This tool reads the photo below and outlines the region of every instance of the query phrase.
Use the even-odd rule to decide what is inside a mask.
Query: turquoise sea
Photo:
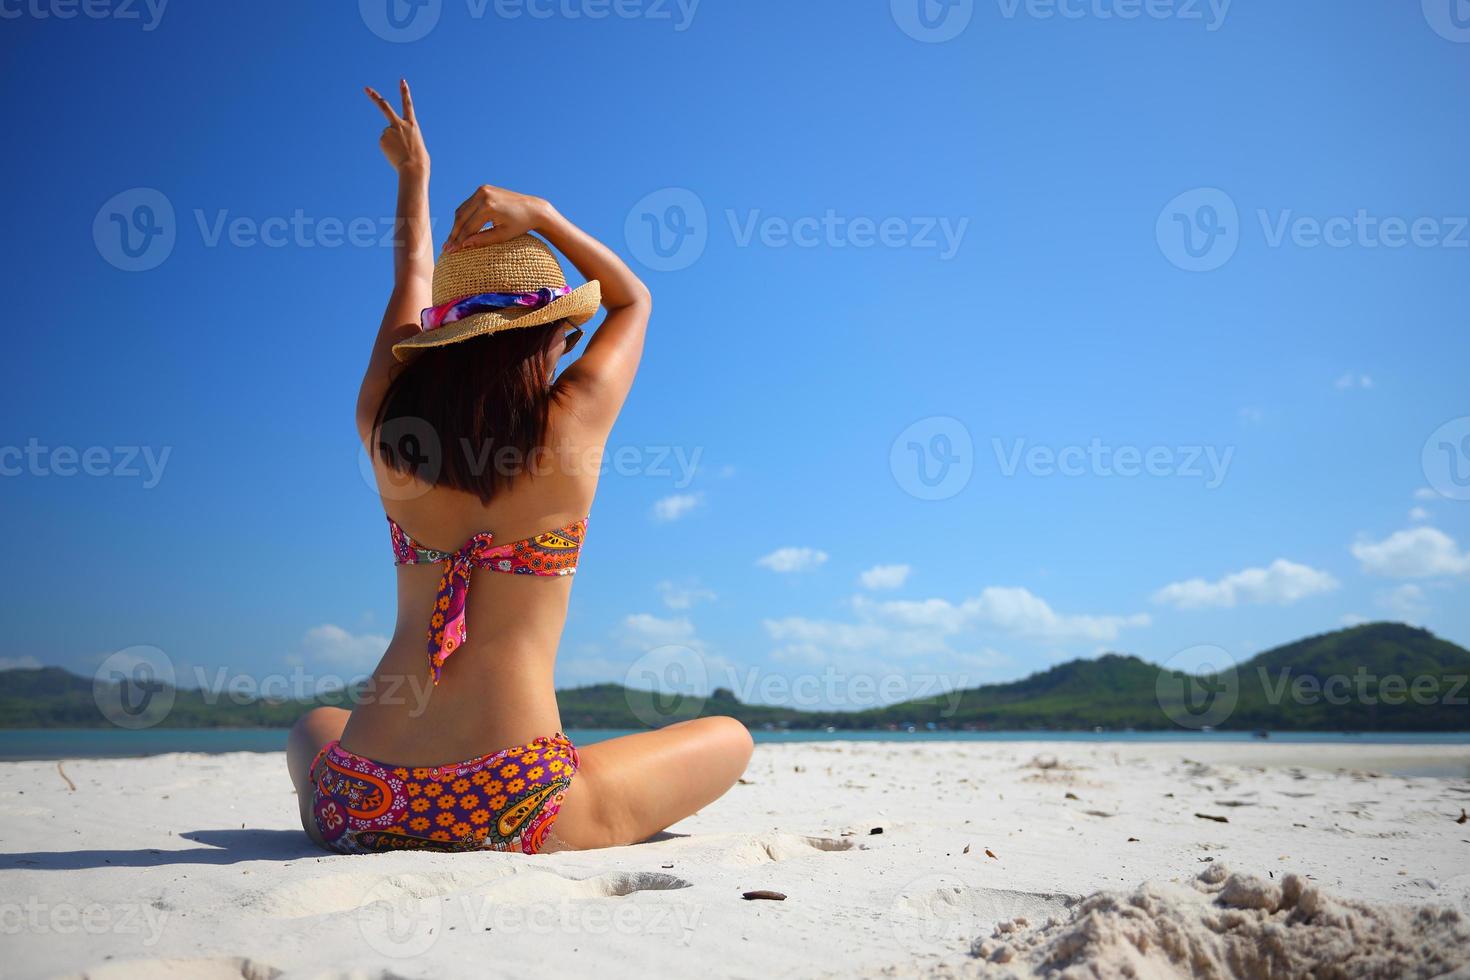
[[[286,735],[285,729],[150,729],[135,731],[115,729],[0,729],[0,761],[142,756],[176,752],[224,753],[241,751],[268,752],[284,750]],[[980,732],[921,731],[754,731],[756,742],[865,741],[985,741],[1174,742],[1184,744],[1207,742],[1248,742],[1257,739],[1251,732],[1142,732],[1004,731]],[[1270,733],[1268,742],[1415,745],[1453,744],[1470,746],[1470,733],[1361,733],[1286,732]],[[570,730],[568,734],[577,744],[587,744],[626,734],[632,731],[601,729]]]

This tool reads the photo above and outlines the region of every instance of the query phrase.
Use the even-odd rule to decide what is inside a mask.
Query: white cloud
[[[1427,596],[1423,588],[1416,584],[1406,583],[1381,593],[1377,597],[1379,604],[1405,619],[1416,621],[1424,616],[1428,610]]]
[[[1340,584],[1331,574],[1283,559],[1278,559],[1265,568],[1249,568],[1229,574],[1214,582],[1199,578],[1169,584],[1158,590],[1152,598],[1155,602],[1174,606],[1179,609],[1232,608],[1240,604],[1264,604],[1289,605],[1307,597],[1335,590]]]
[[[675,494],[662,498],[655,502],[652,513],[654,519],[661,522],[669,522],[677,520],[687,515],[702,503],[703,495],[699,493],[688,493],[686,494]]]
[[[1123,628],[1149,626],[1152,618],[1145,614],[1115,615],[1064,615],[1056,613],[1045,601],[1023,588],[988,587],[979,596],[965,601],[961,608],[981,622],[1012,633],[1054,641],[1082,639],[1098,642],[1115,640]]]
[[[1249,424],[1260,424],[1264,422],[1266,417],[1265,411],[1257,407],[1248,406],[1239,409],[1239,416],[1242,421]]]
[[[359,669],[367,673],[373,669],[390,643],[386,637],[373,634],[354,634],[334,624],[323,624],[307,630],[302,642],[303,653],[308,661],[321,661]]]
[[[911,573],[911,566],[904,564],[878,565],[861,573],[860,580],[863,586],[869,590],[896,589],[902,587]]]
[[[991,667],[1008,659],[979,640],[982,630],[1048,643],[1079,641],[1101,643],[1115,640],[1123,629],[1150,625],[1149,615],[1063,615],[1024,588],[992,587],[959,602],[940,599],[878,601],[861,595],[850,600],[856,619],[849,622],[798,617],[764,620],[763,627],[779,646],[772,654],[774,660],[812,664],[841,663],[845,669],[854,669],[854,663],[884,661],[892,671],[898,657],[908,664],[920,657],[954,670],[957,665]]]
[[[1433,489],[1428,487],[1420,487],[1415,490],[1413,495],[1415,500],[1426,501],[1430,501],[1439,499],[1441,495]]]
[[[1370,375],[1350,372],[1342,375],[1333,383],[1338,390],[1362,389],[1371,389],[1375,385]]]
[[[681,585],[670,581],[661,581],[655,585],[666,607],[677,610],[687,610],[702,601],[712,601],[718,597],[714,592],[694,584]]]
[[[25,669],[37,669],[43,666],[39,660],[33,656],[28,655],[17,657],[0,657],[0,670]]]
[[[684,617],[667,619],[644,613],[626,615],[622,625],[624,645],[636,648],[647,648],[668,645],[679,645],[697,649],[701,645],[692,622]]]
[[[1430,514],[1424,507],[1415,507],[1410,510],[1408,515],[1410,520],[1419,521],[1426,521],[1430,519]]]
[[[1453,538],[1431,526],[1397,531],[1382,541],[1359,541],[1350,548],[1364,572],[1394,578],[1423,578],[1470,573],[1470,553],[1462,552]]]
[[[1115,640],[1124,628],[1149,626],[1152,618],[1145,614],[1115,615],[1066,615],[1058,613],[1044,600],[1022,587],[987,587],[977,596],[955,603],[943,599],[874,601],[859,597],[852,602],[859,613],[884,621],[946,634],[954,634],[970,628],[987,627],[1018,636],[1049,641],[1084,640],[1103,642]]]
[[[813,570],[828,560],[829,556],[826,552],[808,547],[783,547],[759,559],[756,564],[779,573],[789,573]]]

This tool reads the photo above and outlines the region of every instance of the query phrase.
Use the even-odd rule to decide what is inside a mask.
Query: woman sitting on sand
[[[746,728],[729,717],[702,718],[577,749],[562,733],[552,673],[599,472],[595,465],[636,374],[651,308],[650,293],[619,258],[540,199],[483,186],[460,206],[437,266],[433,262],[428,198],[429,160],[407,84],[402,82],[402,116],[373,89],[366,92],[389,121],[379,143],[399,176],[395,283],[356,404],[359,434],[368,449],[386,512],[397,571],[398,624],[374,675],[372,691],[431,691],[428,698],[383,696],[350,711],[323,706],[305,715],[289,733],[288,762],[308,836],[342,853],[403,849],[546,851],[614,846],[643,840],[722,796],[744,770],[753,747]],[[580,356],[553,379],[556,363],[573,349],[600,304],[608,314]],[[589,281],[569,290],[555,256],[533,230],[554,245]]]

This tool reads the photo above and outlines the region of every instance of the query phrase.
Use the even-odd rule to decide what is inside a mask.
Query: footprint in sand
[[[901,887],[889,906],[888,923],[899,944],[909,956],[919,956],[967,949],[974,936],[985,933],[995,924],[1021,918],[1039,922],[1053,916],[1064,917],[1078,898],[1062,894],[1020,891],[976,886],[957,876],[948,874],[931,874],[910,880]]]
[[[853,840],[803,836],[787,834],[770,834],[766,835],[737,837],[725,851],[721,863],[728,867],[741,867],[810,857],[816,854],[862,849],[862,845]]]

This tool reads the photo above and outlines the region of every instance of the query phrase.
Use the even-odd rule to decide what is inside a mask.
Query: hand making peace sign
[[[389,162],[400,175],[407,173],[427,174],[430,166],[429,155],[418,124],[408,83],[401,79],[400,84],[402,107],[402,116],[373,88],[365,86],[365,91],[388,120],[388,125],[383,131],[380,138],[380,147]]]

